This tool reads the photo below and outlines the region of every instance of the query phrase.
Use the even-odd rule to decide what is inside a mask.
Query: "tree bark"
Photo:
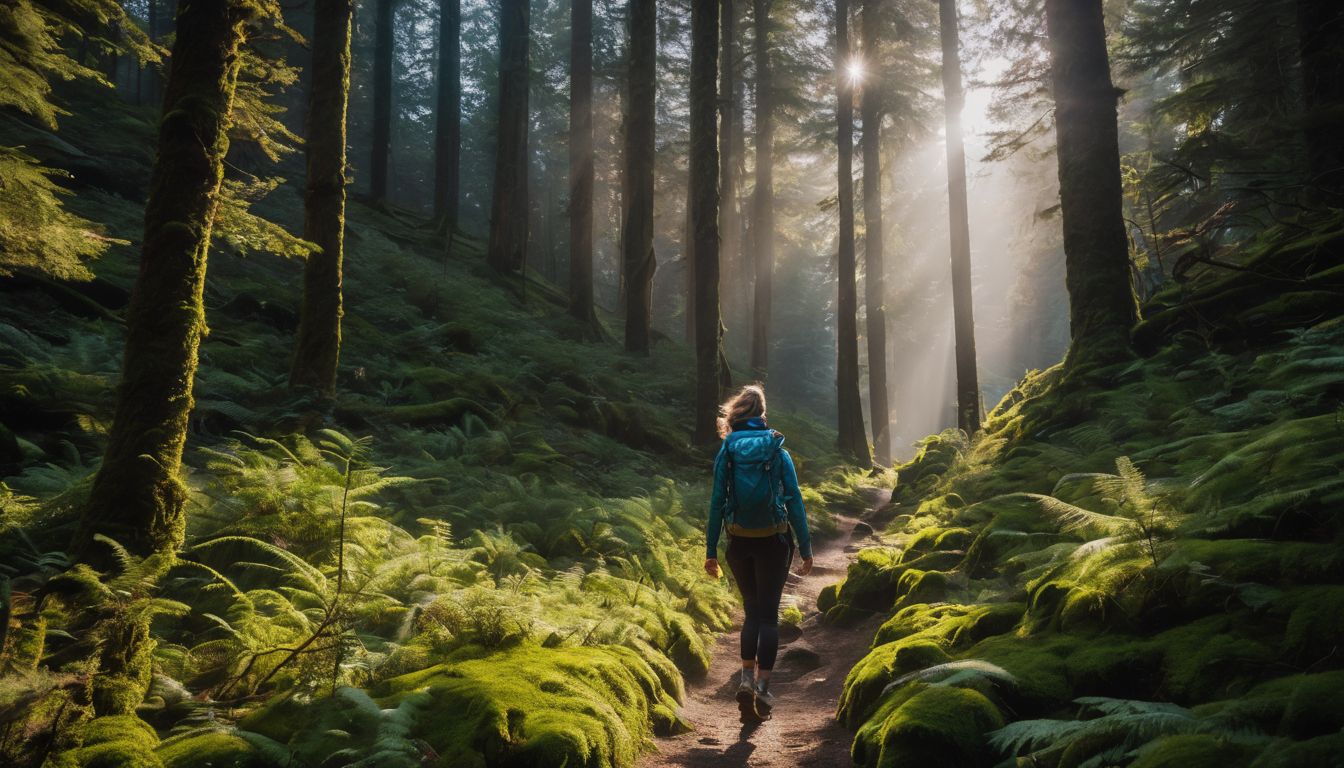
[[[335,394],[341,335],[346,166],[347,114],[351,60],[352,0],[316,0],[312,42],[312,80],[309,103],[308,135],[305,144],[307,164],[304,224],[304,238],[319,247],[305,262],[303,301],[300,316],[296,352],[290,376],[290,386],[311,386],[328,398]]]
[[[862,0],[862,49],[869,63],[866,82],[861,101],[864,216],[865,303],[867,316],[867,344],[869,371],[869,397],[870,417],[876,461],[885,465],[891,462],[890,414],[888,401],[887,378],[884,255],[882,209],[880,137],[882,114],[878,84],[880,74],[877,69],[879,32],[877,15],[879,0]]]
[[[1336,0],[1297,0],[1296,5],[1304,101],[1304,131],[1309,172],[1315,189],[1323,194],[1326,202],[1337,207],[1344,203],[1344,151],[1339,138],[1344,131],[1344,7]]]
[[[871,458],[864,424],[859,386],[855,233],[853,184],[853,80],[847,70],[851,56],[848,31],[849,0],[836,0],[836,49],[835,62],[837,86],[838,271],[837,312],[837,444],[840,451],[863,467],[871,466]]]
[[[1130,332],[1136,320],[1135,300],[1131,285],[1128,242],[1123,219],[1116,104],[1118,92],[1111,82],[1101,0],[1047,0],[1045,7],[1054,97],[1061,210],[1066,261],[1066,283],[1070,298],[1071,344],[1068,359],[1076,364],[1084,359],[1102,361],[1124,357],[1130,348]]]
[[[522,268],[526,258],[529,217],[528,188],[528,118],[530,1],[526,0],[502,0],[500,19],[500,69],[499,112],[492,210],[487,253],[488,263],[502,273]]]
[[[946,147],[949,199],[949,215],[954,326],[958,405],[958,427],[969,435],[974,435],[979,429],[981,420],[974,330],[965,152],[962,134],[961,115],[964,105],[960,66],[958,16],[955,0],[939,0],[940,26],[942,50],[942,77],[944,90]]]
[[[188,426],[199,343],[205,331],[203,289],[212,226],[218,202],[232,106],[246,26],[256,12],[256,5],[245,0],[198,0],[181,7],[165,91],[156,158],[147,199],[140,269],[126,314],[126,340],[121,379],[107,448],[82,517],[75,549],[80,558],[98,560],[91,547],[95,533],[109,536],[140,557],[177,550],[184,537],[187,490],[179,475]],[[113,643],[103,651],[106,662],[95,684],[94,701],[99,715],[133,713],[148,681],[148,666],[131,670],[113,660],[139,657],[150,640],[148,634],[128,625],[127,643]]]
[[[373,117],[370,168],[370,199],[376,205],[384,205],[387,199],[390,151],[393,78],[395,0],[376,0],[375,39],[373,70]]]
[[[625,151],[627,196],[625,202],[624,246],[626,306],[625,350],[646,355],[650,348],[651,297],[653,276],[656,266],[653,244],[656,60],[656,0],[629,0],[630,43],[629,48],[629,79]]]
[[[683,256],[685,262],[686,294],[686,302],[684,316],[684,330],[686,343],[694,345],[695,341],[695,329],[696,325],[695,302],[696,298],[694,248],[693,244],[694,232],[692,217],[695,189],[690,183],[689,162],[688,157],[688,182],[684,213]]]
[[[767,373],[772,309],[772,285],[774,264],[773,111],[773,86],[770,57],[770,0],[753,0],[755,30],[754,51],[756,66],[755,94],[756,140],[755,185],[753,204],[754,254],[754,297],[752,319],[752,338],[750,362],[754,375],[764,379]]]
[[[592,0],[571,0],[571,39],[570,62],[571,80],[569,158],[570,187],[569,206],[570,225],[569,240],[569,313],[585,324],[595,323],[593,303],[593,210],[594,176],[593,123]]]
[[[457,226],[460,192],[461,113],[462,109],[461,70],[461,0],[439,0],[439,45],[436,104],[434,207],[435,218],[451,238]]]
[[[717,437],[716,422],[722,382],[722,328],[719,298],[719,152],[716,125],[717,96],[716,91],[719,39],[717,0],[692,0],[691,15],[690,149],[691,229],[694,233],[691,252],[695,265],[695,324],[696,374],[694,439],[697,444],[712,444]]]
[[[721,49],[719,67],[720,72],[719,103],[720,126],[719,131],[720,160],[719,168],[720,204],[719,210],[721,303],[733,301],[731,292],[726,292],[723,287],[725,283],[731,284],[740,268],[740,210],[738,204],[738,164],[740,160],[734,145],[737,118],[736,35],[736,10],[734,0],[721,0],[720,9]]]

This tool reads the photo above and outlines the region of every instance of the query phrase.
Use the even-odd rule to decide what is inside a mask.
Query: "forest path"
[[[858,517],[837,516],[838,535],[814,548],[814,570],[805,578],[791,572],[786,586],[785,605],[791,600],[805,615],[800,632],[782,625],[780,654],[770,685],[776,700],[772,719],[760,724],[741,724],[734,698],[741,668],[737,633],[740,624],[717,638],[709,672],[704,679],[689,685],[681,714],[695,729],[688,733],[656,740],[658,751],[645,756],[640,762],[641,768],[701,767],[726,768],[777,766],[781,768],[849,768],[852,735],[833,718],[844,680],[852,666],[865,654],[882,616],[876,616],[855,627],[839,628],[823,625],[815,605],[819,590],[842,577],[865,536],[853,536]],[[870,510],[879,508],[891,498],[889,489],[866,489]]]

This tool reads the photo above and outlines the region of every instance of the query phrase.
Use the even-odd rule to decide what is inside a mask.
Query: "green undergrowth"
[[[857,732],[852,755],[862,766],[1337,766],[1344,700],[1344,348],[1344,319],[1315,317],[1310,324],[1271,332],[1263,341],[1226,343],[1183,331],[1146,357],[1090,371],[1059,367],[1029,374],[988,416],[984,432],[971,441],[952,431],[926,439],[914,461],[902,466],[880,545],[862,550],[843,581],[826,589],[817,601],[828,622],[846,626],[877,614],[886,617],[867,656],[848,673],[837,715]]]
[[[90,187],[76,190],[67,205],[131,244],[112,244],[82,284],[13,279],[0,286],[0,577],[7,614],[0,649],[0,763],[67,766],[630,765],[652,737],[685,729],[675,712],[685,679],[706,673],[713,634],[729,625],[733,599],[727,583],[708,580],[701,569],[711,451],[690,447],[691,351],[660,337],[649,357],[631,356],[567,317],[559,291],[540,280],[501,279],[486,268],[479,243],[459,233],[450,252],[427,224],[352,203],[348,214],[344,333],[337,399],[330,404],[286,386],[301,286],[301,264],[262,252],[241,254],[225,243],[212,255],[205,299],[210,332],[203,344],[184,470],[190,495],[188,541],[176,561],[122,591],[98,586],[107,577],[75,569],[63,550],[104,446],[120,362],[123,312],[137,268],[142,202]],[[843,469],[831,430],[775,401],[770,422],[788,436],[816,531],[834,531],[833,513],[858,511],[860,474]],[[153,663],[134,667],[153,681],[137,716],[87,720],[91,695],[86,658],[128,615],[152,617]],[[149,121],[130,114],[116,136],[87,130],[72,116],[67,139],[142,174],[148,160],[97,142],[152,141]],[[294,232],[301,221],[300,185],[285,184],[255,208]],[[147,564],[123,558],[127,572],[150,571]],[[604,313],[608,337],[620,333]]]

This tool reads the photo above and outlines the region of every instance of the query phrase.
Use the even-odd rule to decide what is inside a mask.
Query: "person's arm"
[[[717,548],[723,525],[724,511],[727,501],[727,463],[725,454],[726,446],[719,451],[714,466],[714,477],[706,533],[706,558],[712,560],[717,559]]]
[[[804,560],[810,560],[813,555],[807,518],[794,464],[790,455],[786,450],[781,449],[783,475],[784,497],[789,523],[798,539],[799,553]]]

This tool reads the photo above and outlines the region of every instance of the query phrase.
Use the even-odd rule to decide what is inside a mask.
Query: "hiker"
[[[744,722],[766,720],[774,705],[768,686],[778,649],[778,621],[781,596],[794,554],[795,542],[802,557],[799,575],[809,574],[813,560],[807,520],[792,458],[783,447],[784,435],[767,427],[765,392],[760,384],[747,385],[721,406],[717,427],[723,442],[715,461],[714,478],[707,529],[707,556],[704,567],[709,576],[720,577],[717,548],[722,527],[727,529],[726,560],[741,593],[745,613],[740,638],[742,669],[736,699]]]

